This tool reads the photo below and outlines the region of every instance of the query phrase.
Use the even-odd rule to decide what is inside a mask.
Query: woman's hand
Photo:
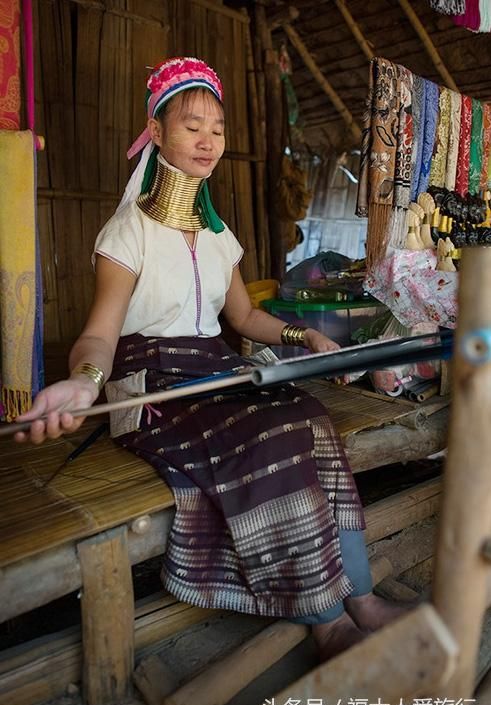
[[[69,433],[78,429],[83,422],[85,417],[74,418],[70,412],[90,407],[98,396],[98,389],[96,384],[88,378],[81,378],[70,379],[58,382],[42,390],[36,397],[32,408],[26,413],[16,418],[17,422],[33,421],[29,432],[19,432],[14,435],[14,440],[18,442],[24,442],[28,440],[35,444],[39,444],[48,438],[55,439],[65,433]],[[40,419],[41,416],[46,416],[46,419]]]
[[[328,352],[340,350],[340,345],[321,333],[311,328],[307,328],[305,332],[305,344],[312,353]]]

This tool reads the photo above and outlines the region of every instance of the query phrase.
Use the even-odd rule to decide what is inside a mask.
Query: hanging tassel
[[[367,268],[370,269],[381,261],[384,257],[387,249],[388,241],[389,226],[392,214],[392,207],[390,204],[370,203],[369,210],[366,249]]]

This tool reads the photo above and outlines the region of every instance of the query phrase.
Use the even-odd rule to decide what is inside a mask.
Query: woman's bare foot
[[[360,630],[348,614],[345,611],[340,617],[328,623],[314,625],[312,629],[312,633],[319,649],[319,657],[321,663],[339,654],[365,638],[365,634]]]
[[[369,593],[365,595],[357,597],[349,597],[345,599],[344,604],[346,610],[358,628],[366,632],[373,632],[407,613],[412,607],[411,603],[405,604],[391,602],[372,593]]]

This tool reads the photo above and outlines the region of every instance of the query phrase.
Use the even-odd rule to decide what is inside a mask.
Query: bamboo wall
[[[245,250],[242,271],[245,281],[251,281],[265,274],[258,271],[253,180],[256,155],[251,154],[258,129],[256,112],[251,109],[251,73],[248,17],[207,0],[40,0],[35,4],[37,47],[36,73],[37,133],[46,136],[46,151],[39,154],[38,191],[40,237],[44,279],[45,337],[47,342],[73,340],[81,331],[92,297],[94,281],[90,260],[93,243],[100,228],[113,213],[131,171],[126,156],[127,148],[145,126],[144,96],[148,67],[171,55],[192,55],[205,59],[217,70],[224,84],[226,116],[226,154],[210,182],[216,210],[237,235]]]

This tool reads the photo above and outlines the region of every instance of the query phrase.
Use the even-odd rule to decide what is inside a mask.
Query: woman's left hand
[[[305,346],[313,353],[329,352],[333,351],[340,350],[340,345],[321,333],[313,329],[309,328],[305,332]]]

